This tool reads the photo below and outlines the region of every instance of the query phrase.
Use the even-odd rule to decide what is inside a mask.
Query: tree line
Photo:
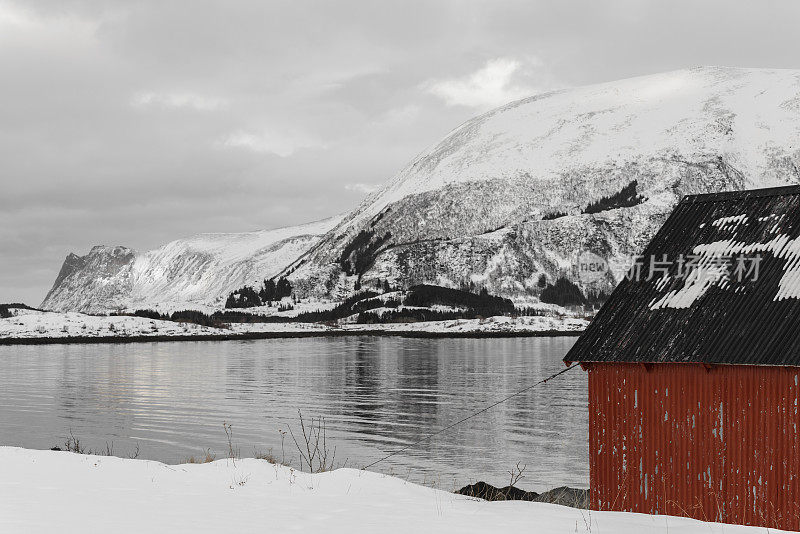
[[[256,307],[264,305],[272,305],[272,302],[279,301],[285,297],[290,297],[292,294],[292,285],[284,276],[275,281],[274,279],[265,279],[258,290],[250,286],[245,286],[232,292],[226,299],[225,308],[247,308]]]
[[[417,285],[409,288],[402,295],[388,295],[371,290],[362,290],[350,296],[331,309],[302,312],[293,317],[274,315],[264,315],[232,310],[219,311],[209,315],[199,311],[187,310],[166,314],[151,310],[136,310],[133,315],[150,319],[193,323],[209,326],[221,326],[235,321],[239,323],[330,322],[356,315],[358,323],[376,323],[443,320],[450,319],[471,319],[496,315],[510,315],[515,313],[514,304],[508,299],[490,295],[484,287],[477,293],[431,285]],[[247,287],[233,292],[253,302],[261,302],[260,291]],[[291,292],[278,279],[275,295],[280,294],[279,286],[287,297]],[[430,308],[437,305],[448,306],[461,309],[445,310],[434,310]],[[381,315],[377,311],[378,307],[383,309]],[[379,283],[385,288],[389,284]],[[241,308],[253,306],[237,306]],[[237,304],[243,301],[237,299]]]

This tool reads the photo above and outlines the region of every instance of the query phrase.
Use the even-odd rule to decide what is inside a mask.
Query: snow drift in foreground
[[[253,532],[384,533],[431,532],[444,533],[489,532],[566,533],[611,532],[619,534],[649,532],[696,534],[766,532],[766,529],[716,524],[666,516],[586,511],[550,504],[523,502],[487,502],[409,483],[390,476],[350,469],[312,475],[254,459],[171,466],[152,461],[0,447],[0,531],[5,534],[58,532],[62,534],[99,532],[130,533],[156,532],[175,533],[231,532],[239,534]]]

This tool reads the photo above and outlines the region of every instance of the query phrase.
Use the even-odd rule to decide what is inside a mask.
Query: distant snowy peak
[[[339,217],[298,226],[244,233],[203,234],[171,242],[157,249],[142,253],[123,247],[95,246],[86,256],[68,255],[52,289],[40,306],[44,309],[62,311],[100,312],[125,308],[156,308],[163,309],[218,307],[230,292],[246,284],[254,284],[279,272],[313,246],[321,236],[339,222]]]

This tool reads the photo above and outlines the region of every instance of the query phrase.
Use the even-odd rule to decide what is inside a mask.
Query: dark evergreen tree
[[[225,307],[228,308],[247,308],[261,306],[261,299],[255,289],[249,286],[244,287],[235,291],[228,296]]]
[[[479,295],[454,289],[430,285],[419,285],[409,288],[404,304],[408,306],[423,307],[429,307],[440,305],[471,309],[480,316],[503,315],[514,312],[514,305],[510,300],[501,297],[489,295],[484,287]]]
[[[555,211],[557,212],[553,212],[545,214],[542,218],[544,220],[551,220],[566,216],[568,214],[565,212]]]
[[[285,277],[281,277],[278,281],[276,285],[276,298],[279,299],[285,297],[291,296],[292,292],[292,288],[291,284]]]
[[[264,280],[262,288],[260,292],[260,297],[263,302],[269,302],[275,300],[276,296],[276,285],[273,279]]]
[[[631,207],[639,204],[644,201],[644,197],[638,194],[637,189],[638,182],[635,179],[616,193],[589,204],[583,211],[583,213],[592,214],[607,210],[625,207]]]
[[[193,310],[184,310],[172,313],[170,317],[166,318],[174,322],[185,322],[208,326],[218,326],[219,322],[214,319],[214,315],[209,316],[199,311]]]
[[[363,274],[374,261],[375,257],[382,246],[389,241],[391,237],[391,233],[387,232],[382,236],[375,236],[374,231],[370,230],[361,230],[351,242],[346,245],[339,260],[340,265],[343,271],[348,275],[359,274]]]
[[[147,318],[153,320],[165,320],[169,318],[164,316],[156,311],[150,309],[142,310],[141,309],[135,311],[133,315],[138,317],[142,317]]]
[[[560,277],[553,285],[548,284],[542,291],[540,297],[541,302],[556,304],[561,306],[576,305],[581,305],[586,304],[586,299],[579,287],[564,277]]]

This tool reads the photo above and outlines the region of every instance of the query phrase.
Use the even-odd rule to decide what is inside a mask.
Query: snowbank
[[[761,529],[707,523],[683,518],[604,512],[590,512],[549,504],[522,502],[486,502],[413,484],[389,476],[346,468],[314,476],[253,459],[170,466],[158,462],[0,447],[0,531],[5,534],[58,532],[62,534],[102,532],[127,533],[159,532],[174,533],[231,532],[241,534],[252,532],[385,533],[450,533],[485,532],[572,533],[605,532],[638,534],[642,532],[695,534],[767,532]]]

